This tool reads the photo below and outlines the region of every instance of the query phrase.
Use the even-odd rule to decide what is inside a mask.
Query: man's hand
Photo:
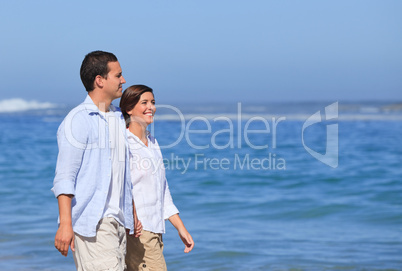
[[[69,247],[70,247],[72,251],[75,251],[74,242],[74,233],[72,227],[69,225],[60,225],[59,229],[57,231],[55,238],[55,246],[58,251],[64,256],[67,256]]]
[[[143,227],[141,222],[136,216],[135,220],[134,231],[134,237],[138,237],[142,235],[142,231]]]
[[[133,206],[133,210],[134,226],[134,237],[138,237],[142,235],[142,229],[143,229],[141,221],[138,219],[136,209],[134,199],[132,202]]]
[[[69,245],[71,250],[75,252],[74,243],[74,234],[72,226],[71,217],[71,202],[74,195],[68,195],[62,194],[58,196],[59,211],[60,217],[60,224],[59,228],[56,233],[55,240],[55,247],[63,256],[67,256]]]

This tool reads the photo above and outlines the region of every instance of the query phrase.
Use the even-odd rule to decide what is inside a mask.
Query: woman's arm
[[[190,252],[193,248],[194,246],[194,242],[191,236],[185,227],[179,215],[180,214],[175,214],[170,217],[169,216],[169,220],[172,224],[177,230],[180,237],[185,246],[184,252],[186,253]]]

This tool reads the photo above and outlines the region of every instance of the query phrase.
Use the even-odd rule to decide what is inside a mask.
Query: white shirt
[[[143,229],[155,233],[165,233],[165,220],[171,216],[179,212],[173,202],[169,189],[165,174],[165,168],[163,162],[163,158],[158,143],[155,138],[151,136],[147,131],[148,147],[136,136],[127,129],[127,137],[129,146],[130,160],[131,179],[133,186],[132,194],[134,199],[137,215],[143,226]]]
[[[119,125],[118,121],[112,112],[107,112],[106,114],[102,114],[105,118],[108,124],[109,136],[110,154],[109,160],[111,160],[112,169],[110,185],[107,198],[104,212],[103,217],[112,217],[116,219],[121,225],[124,225],[124,215],[122,211],[123,203],[123,189],[125,169],[125,137],[121,130],[118,126]]]

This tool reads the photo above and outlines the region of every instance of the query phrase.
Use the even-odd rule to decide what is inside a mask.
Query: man
[[[137,221],[131,193],[131,185],[128,163],[128,151],[125,144],[126,132],[124,119],[120,111],[110,103],[115,99],[122,96],[122,85],[126,82],[122,74],[122,70],[116,56],[111,53],[100,51],[94,51],[85,56],[81,66],[80,73],[81,79],[88,93],[85,101],[70,112],[63,121],[58,130],[57,135],[59,150],[54,181],[52,190],[57,198],[59,206],[59,227],[55,237],[55,247],[60,251],[62,255],[67,256],[69,246],[72,250],[77,270],[125,270],[125,265],[124,261],[126,249],[126,227],[132,233],[134,229],[133,214],[136,221],[136,236],[140,236],[141,226]]]

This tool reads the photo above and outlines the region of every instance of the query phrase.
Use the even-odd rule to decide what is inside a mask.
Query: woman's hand
[[[179,235],[181,239],[185,246],[184,252],[186,253],[190,252],[193,248],[194,246],[194,242],[191,235],[190,235],[188,231],[184,228],[183,230],[179,231],[178,232]]]
[[[185,246],[184,252],[186,253],[190,252],[193,248],[194,246],[194,242],[191,235],[189,233],[185,227],[179,215],[180,214],[175,214],[170,217],[169,216],[169,220],[172,224],[177,230],[180,237]]]

